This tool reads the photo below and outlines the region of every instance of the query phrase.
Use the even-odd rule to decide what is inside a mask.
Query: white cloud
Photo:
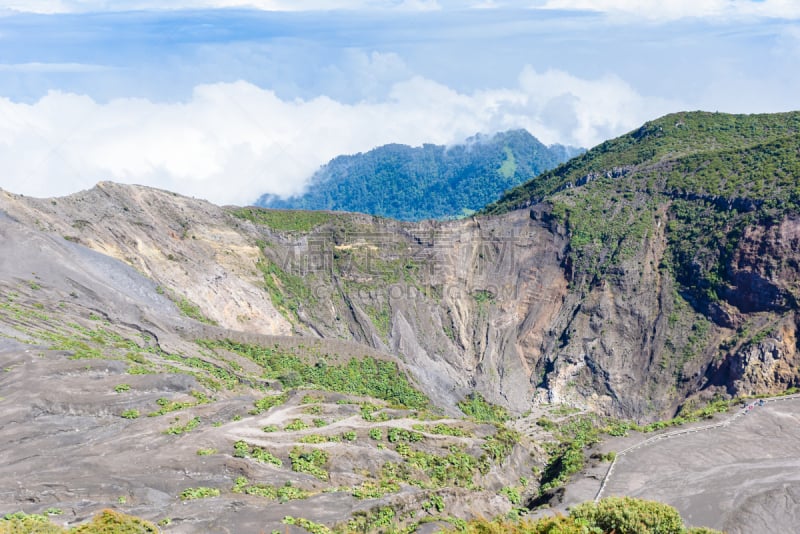
[[[800,3],[796,0],[676,0],[654,1],[630,0],[546,0],[537,6],[545,9],[597,11],[619,16],[638,17],[654,20],[672,20],[686,18],[713,18],[732,19],[748,17],[784,18],[789,19],[800,18]]]
[[[167,2],[160,0],[120,0],[113,2],[105,0],[0,0],[0,10],[5,9],[15,11],[45,14],[95,12],[102,11],[202,9],[225,8],[248,8],[269,11],[319,11],[373,9],[385,9],[426,11],[442,9],[437,0],[171,0]]]
[[[204,9],[225,8],[246,8],[269,11],[313,11],[386,9],[424,11],[439,10],[447,8],[496,8],[501,6],[497,0],[471,0],[471,4],[460,0],[169,0],[119,0],[112,2],[105,0],[0,0],[0,9],[47,14],[107,11]],[[796,0],[530,0],[531,7],[546,9],[596,11],[624,17],[644,18],[654,20],[671,20],[694,17],[707,18],[739,18],[743,17],[800,18],[800,3]],[[520,0],[502,2],[503,7],[523,6],[526,2]]]
[[[524,127],[546,143],[561,142],[589,146],[638,126],[641,122],[680,107],[676,104],[642,97],[621,79],[610,76],[591,81],[558,71],[537,72],[527,66],[520,75],[518,87],[463,94],[428,79],[415,77],[395,83],[386,98],[348,105],[324,96],[308,100],[283,100],[274,93],[245,82],[196,86],[191,99],[178,103],[156,103],[142,99],[119,99],[101,104],[86,96],[53,92],[31,105],[0,98],[0,161],[4,161],[2,188],[33,196],[56,196],[87,188],[102,180],[151,185],[222,203],[246,204],[266,192],[283,195],[301,192],[308,178],[322,164],[339,154],[354,153],[392,142],[417,145],[423,142],[450,144],[477,133]]]

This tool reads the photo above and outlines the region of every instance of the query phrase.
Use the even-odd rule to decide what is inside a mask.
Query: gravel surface
[[[755,406],[747,415],[739,416],[728,425],[697,432],[687,433],[656,441],[620,456],[616,463],[603,495],[625,495],[662,501],[675,506],[690,525],[706,526],[723,530],[732,534],[739,533],[795,532],[800,517],[800,398],[787,398]]]

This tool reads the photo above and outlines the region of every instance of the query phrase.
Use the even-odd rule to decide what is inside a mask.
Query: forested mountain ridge
[[[669,269],[683,287],[685,296],[699,309],[725,322],[720,308],[727,300],[750,311],[769,307],[765,300],[772,299],[786,306],[797,301],[793,291],[769,292],[766,286],[749,287],[746,295],[733,290],[742,284],[741,274],[734,274],[735,249],[753,225],[775,226],[779,221],[796,217],[800,208],[800,113],[737,115],[695,112],[669,115],[647,123],[631,133],[606,142],[570,162],[506,193],[499,201],[487,207],[485,212],[495,214],[542,201],[552,207],[552,214],[568,228],[570,236],[569,262],[574,275],[586,282],[597,282],[625,256],[630,254],[635,242],[646,237],[660,221],[666,222],[667,250],[661,266]]]
[[[583,151],[573,147],[558,145],[546,146],[525,130],[511,130],[490,136],[478,135],[454,146],[428,144],[418,147],[396,144],[385,145],[364,153],[336,157],[315,173],[304,195],[283,199],[269,195],[262,196],[255,204],[262,207],[293,209],[328,210],[358,212],[409,221],[428,219],[451,219],[468,215],[494,201],[506,190],[564,162]]]

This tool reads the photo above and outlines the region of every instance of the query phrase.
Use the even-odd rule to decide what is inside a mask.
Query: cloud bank
[[[676,104],[642,97],[622,80],[612,76],[588,81],[557,70],[538,72],[527,66],[520,75],[518,87],[463,94],[428,79],[415,77],[394,84],[385,100],[345,104],[324,96],[306,100],[282,100],[275,93],[245,82],[198,85],[187,102],[157,103],[144,99],[115,99],[103,104],[83,95],[53,92],[31,105],[0,99],[0,158],[4,163],[3,187],[13,192],[42,197],[57,196],[88,188],[102,180],[151,185],[225,204],[248,204],[265,192],[285,196],[300,193],[315,170],[337,155],[362,151],[391,142],[419,145],[424,142],[447,144],[460,141],[477,132],[489,133],[523,126],[546,143],[560,142],[587,147],[631,129],[650,118],[677,108]]]
[[[800,3],[795,0],[678,0],[656,1],[628,0],[546,0],[540,7],[547,9],[593,11],[659,21],[693,18],[735,19],[740,18],[774,18],[793,19],[800,18]]]
[[[160,0],[118,0],[112,3],[105,0],[0,0],[0,8],[12,11],[45,14],[148,10],[165,10],[227,8],[238,8],[288,12],[305,11],[356,10],[381,9],[423,11],[438,10],[442,8],[438,0],[171,0],[167,2]]]
[[[172,0],[168,3],[161,0],[121,0],[114,2],[103,0],[0,0],[0,10],[46,14],[124,11],[236,8],[286,12],[348,10],[434,11],[444,9],[485,8],[519,8],[591,11],[659,21],[687,18],[776,18],[793,19],[800,18],[800,4],[795,0],[673,0],[663,1],[623,0],[531,0],[527,2],[512,0],[276,0]]]

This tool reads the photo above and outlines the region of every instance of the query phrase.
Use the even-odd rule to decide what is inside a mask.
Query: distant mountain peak
[[[316,172],[304,194],[286,199],[267,194],[258,199],[256,205],[269,208],[327,210],[360,212],[410,221],[425,219],[452,219],[467,215],[498,199],[503,192],[563,163],[584,150],[560,145],[545,146],[524,128],[491,134],[479,133],[458,144],[448,146],[427,144],[417,147],[394,143],[381,146],[364,153],[337,156]]]

